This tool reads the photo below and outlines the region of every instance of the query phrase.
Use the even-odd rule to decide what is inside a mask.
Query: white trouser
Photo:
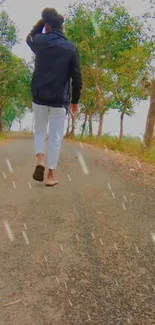
[[[35,127],[34,144],[36,156],[39,153],[45,154],[45,142],[47,134],[47,125],[49,120],[49,141],[48,164],[48,168],[51,169],[55,170],[57,166],[61,147],[62,142],[64,134],[64,129],[66,114],[66,109],[62,107],[52,107],[41,105],[40,105],[33,103],[32,105],[34,113],[35,121]]]

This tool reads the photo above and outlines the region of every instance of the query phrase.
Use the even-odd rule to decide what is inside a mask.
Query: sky
[[[52,7],[57,9],[60,14],[64,14],[69,3],[75,1],[71,0],[7,0],[3,7],[3,9],[7,11],[10,17],[15,23],[18,29],[19,39],[20,37],[20,43],[14,47],[13,51],[16,55],[29,61],[31,60],[32,54],[28,46],[26,45],[25,40],[27,35],[32,28],[35,23],[40,19],[42,10],[46,7]],[[145,101],[138,105],[135,109],[136,114],[131,118],[125,117],[125,132],[132,135],[143,134],[145,127],[145,122],[149,106],[149,101]],[[124,0],[124,5],[127,6],[133,16],[137,16],[140,15],[148,9],[149,5],[149,0]],[[110,111],[108,115],[105,118],[105,132],[109,132],[114,133],[119,131],[119,114],[116,112]],[[32,122],[32,117],[29,113],[23,121],[23,128],[31,128]],[[12,128],[16,130],[18,128],[18,124],[15,123]],[[153,27],[155,27],[155,19],[151,21]],[[94,123],[94,129],[96,133],[96,126]]]

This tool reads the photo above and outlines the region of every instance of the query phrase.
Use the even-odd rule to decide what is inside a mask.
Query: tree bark
[[[123,138],[123,126],[124,116],[124,112],[122,112],[120,116],[120,135],[119,138],[121,142]]]
[[[89,115],[85,114],[84,122],[82,126],[81,138],[83,138],[84,133],[86,128],[87,118],[87,116]]]
[[[102,112],[100,113],[99,114],[99,123],[98,132],[98,136],[99,138],[102,134],[103,130],[103,121],[104,113]]]
[[[75,124],[76,118],[72,116],[72,125],[70,135],[74,137],[75,135]]]
[[[69,137],[70,125],[70,113],[68,113],[68,122],[66,134],[66,137]]]
[[[4,131],[3,130],[3,126],[2,117],[2,107],[0,107],[0,132]]]
[[[12,124],[13,123],[12,121],[9,125],[8,130],[9,132],[11,130]]]
[[[21,132],[21,127],[22,123],[20,119],[19,121],[19,132]]]
[[[155,117],[155,78],[152,82],[151,87],[150,101],[150,105],[146,122],[146,125],[144,137],[144,142],[147,149],[149,149],[151,147],[154,136]]]
[[[89,137],[92,137],[93,136],[93,132],[92,121],[92,116],[93,115],[89,114]]]

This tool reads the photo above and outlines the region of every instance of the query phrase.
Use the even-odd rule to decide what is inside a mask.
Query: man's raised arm
[[[43,29],[45,24],[43,19],[40,19],[37,23],[33,28],[29,34],[28,35],[26,39],[26,41],[28,45],[35,54],[36,52],[36,46],[37,42],[36,35],[41,34],[42,34]]]

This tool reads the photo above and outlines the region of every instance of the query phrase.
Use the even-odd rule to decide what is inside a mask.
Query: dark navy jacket
[[[29,46],[36,55],[35,64],[35,69],[33,74],[32,83],[32,92],[33,102],[37,104],[58,107],[62,106],[68,108],[70,103],[78,104],[80,98],[82,86],[82,80],[79,55],[75,45],[70,42],[64,35],[61,31],[55,30],[47,34],[43,34],[42,31],[44,26],[37,24],[33,29],[28,36],[26,40]],[[70,99],[70,82],[72,78],[72,94]]]

